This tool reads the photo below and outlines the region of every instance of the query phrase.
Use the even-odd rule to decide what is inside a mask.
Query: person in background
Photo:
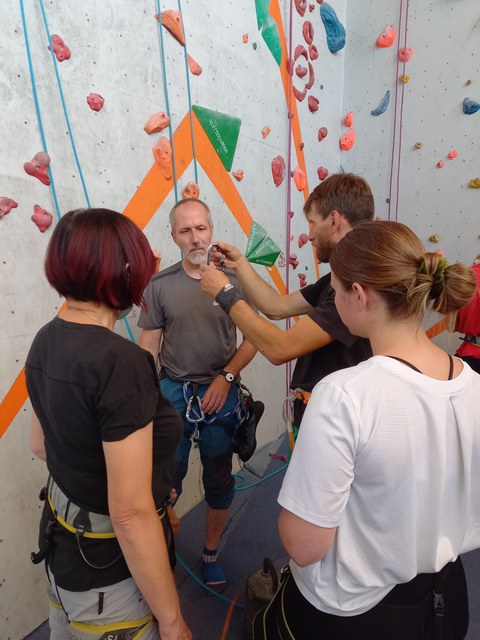
[[[142,231],[124,215],[105,209],[80,209],[66,213],[56,225],[48,247],[44,265],[48,281],[66,301],[59,315],[42,328],[36,336],[26,359],[26,381],[33,409],[31,448],[48,465],[49,479],[42,496],[45,500],[39,535],[40,552],[31,555],[35,563],[45,559],[49,584],[51,640],[79,637],[99,640],[111,635],[152,640],[187,640],[193,637],[183,618],[173,577],[174,549],[166,508],[173,483],[175,450],[183,432],[179,415],[159,389],[154,360],[145,350],[112,331],[119,313],[134,304],[144,306],[143,292],[155,270],[155,257]]]
[[[455,328],[455,331],[464,334],[462,345],[457,349],[456,354],[468,363],[478,373],[480,373],[480,262],[477,262],[472,268],[476,278],[477,284],[477,290],[471,302],[465,307],[458,312]]]
[[[374,356],[359,365],[331,374],[315,385],[278,499],[282,509],[279,520],[279,533],[291,560],[279,591],[269,606],[254,618],[254,640],[286,638],[310,640],[315,629],[315,637],[380,640],[425,640],[432,637],[453,640],[464,639],[468,626],[468,602],[464,572],[459,555],[480,546],[480,376],[463,361],[444,352],[429,340],[421,323],[428,308],[446,314],[449,326],[456,311],[470,302],[476,287],[474,275],[467,265],[449,264],[439,253],[426,253],[415,233],[398,222],[371,222],[358,225],[331,251],[332,284],[338,313],[352,333],[370,339]]]

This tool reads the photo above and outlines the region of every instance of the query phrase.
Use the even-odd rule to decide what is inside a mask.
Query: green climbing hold
[[[214,148],[227,171],[231,170],[239,134],[241,123],[239,118],[198,106],[194,105],[192,108],[201,125],[211,142]]]
[[[257,25],[266,44],[279,66],[280,66],[282,58],[282,50],[280,42],[280,37],[278,27],[275,21],[269,12],[270,0],[256,0]]]
[[[273,266],[281,251],[277,245],[267,234],[266,230],[257,223],[253,221],[247,245],[245,255],[250,262],[267,266]]]

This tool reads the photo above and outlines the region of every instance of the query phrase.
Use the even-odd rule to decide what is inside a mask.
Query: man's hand
[[[231,383],[227,382],[225,378],[221,375],[219,375],[211,382],[204,395],[201,403],[202,409],[205,414],[211,414],[219,411],[224,405],[231,387]]]
[[[223,255],[225,268],[234,269],[246,258],[237,247],[224,242],[220,241],[219,242],[215,242],[211,252],[210,260],[217,268],[222,266],[222,257]]]
[[[201,287],[204,292],[213,298],[217,295],[224,286],[230,282],[227,276],[222,271],[218,271],[213,265],[200,264]]]

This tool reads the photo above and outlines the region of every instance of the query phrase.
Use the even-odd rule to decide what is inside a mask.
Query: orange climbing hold
[[[354,146],[355,142],[355,133],[353,129],[349,129],[345,134],[340,140],[340,148],[345,151],[349,150]]]
[[[249,39],[248,33],[244,33],[242,37],[243,43],[248,43],[248,39]]]
[[[159,132],[167,127],[170,123],[170,119],[165,112],[157,112],[151,116],[147,122],[144,126],[144,130],[149,134],[155,133]]]
[[[42,233],[52,225],[53,215],[46,210],[42,208],[38,205],[34,205],[34,213],[31,217],[31,219],[37,226]]]
[[[275,186],[277,187],[283,182],[285,175],[285,162],[283,157],[279,155],[275,157],[272,161],[271,166],[272,174]]]
[[[393,26],[389,24],[385,29],[380,36],[376,39],[376,46],[379,48],[387,48],[393,45],[396,37],[396,32]]]
[[[354,115],[353,111],[349,111],[345,116],[343,120],[343,124],[347,127],[351,127],[353,124],[353,119]]]
[[[198,199],[199,197],[199,188],[198,184],[192,181],[188,182],[187,186],[185,188],[182,193],[182,198],[191,198]]]
[[[169,180],[173,178],[172,151],[170,142],[166,137],[162,136],[155,144],[152,149],[155,161],[165,179]]]
[[[161,19],[161,23],[172,35],[183,47],[185,44],[185,39],[184,35],[182,19],[180,11],[176,10],[165,10],[160,13]]]
[[[188,53],[187,55],[188,65],[191,73],[196,76],[199,76],[202,72],[202,68]]]
[[[232,172],[233,177],[238,181],[242,181],[244,177],[244,171],[242,170],[239,170]]]
[[[303,191],[306,187],[307,183],[307,178],[305,173],[300,167],[296,167],[294,171],[294,180],[296,187],[299,191]]]
[[[263,128],[261,134],[262,132],[262,138],[264,139],[268,136],[271,131],[271,127],[267,125]]]

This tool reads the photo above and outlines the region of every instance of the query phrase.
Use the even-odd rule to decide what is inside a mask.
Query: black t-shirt
[[[173,484],[175,451],[183,432],[182,422],[177,412],[160,391],[153,358],[148,352],[104,327],[67,322],[57,317],[39,331],[27,356],[26,369],[27,386],[33,408],[41,423],[44,435],[48,469],[52,477],[66,495],[81,508],[108,515],[107,478],[102,442],[121,440],[153,421],[153,464],[152,491],[157,508],[164,503]],[[73,534],[56,524],[54,531],[54,553],[50,563],[58,585],[68,590],[79,591],[113,584],[128,577],[130,573],[123,559],[104,570],[90,569],[81,557]],[[81,544],[86,556],[93,564],[104,565],[121,553],[117,541],[82,539]],[[46,504],[40,529],[40,544],[50,508]]]
[[[369,341],[352,335],[339,316],[334,302],[335,294],[331,286],[331,274],[328,273],[313,284],[299,290],[308,303],[315,308],[307,315],[333,338],[333,342],[298,358],[293,374],[291,384],[291,389],[300,388],[306,391],[311,391],[317,382],[334,371],[353,366],[370,357],[372,353]],[[299,426],[305,407],[304,402],[295,402],[294,423]]]

